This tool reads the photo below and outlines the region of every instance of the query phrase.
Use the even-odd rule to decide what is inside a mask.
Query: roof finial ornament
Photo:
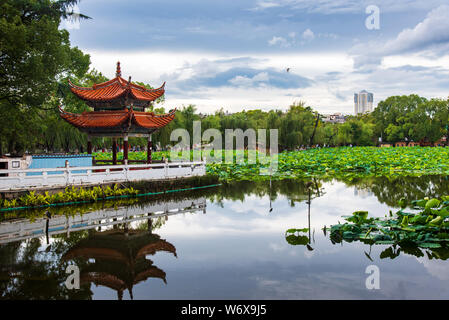
[[[116,77],[121,77],[121,73],[120,62],[118,60],[117,64],[116,75]]]

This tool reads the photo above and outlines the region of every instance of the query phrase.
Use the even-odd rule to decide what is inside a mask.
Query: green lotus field
[[[441,147],[402,147],[392,148],[364,147],[340,147],[336,148],[320,148],[301,151],[281,152],[278,157],[278,169],[272,173],[272,179],[279,179],[301,177],[344,177],[383,176],[414,176],[444,174],[449,174],[449,148]],[[220,163],[208,161],[207,168],[208,173],[218,175],[221,180],[262,180],[270,177],[266,175],[261,175],[261,168],[266,170],[267,166],[259,163],[249,163],[245,157],[245,161],[229,163],[224,162]],[[146,152],[129,152],[129,160],[146,160]],[[153,160],[159,160],[169,156],[169,152],[153,152]],[[112,155],[108,153],[94,153],[95,159],[111,159]],[[123,156],[119,153],[119,159]]]

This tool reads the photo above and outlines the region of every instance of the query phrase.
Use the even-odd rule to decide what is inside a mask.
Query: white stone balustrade
[[[201,176],[206,174],[206,161],[199,161],[197,162],[173,162],[153,164],[120,165],[108,166],[76,167],[51,168],[35,169],[7,170],[0,170],[0,192],[26,190],[64,187],[71,186],[89,186],[114,183],[175,179],[196,176]]]

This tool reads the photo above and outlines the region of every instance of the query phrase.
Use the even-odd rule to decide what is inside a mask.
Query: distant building
[[[373,93],[370,93],[364,90],[360,91],[362,92],[356,93],[354,95],[354,111],[355,115],[368,113],[373,111]]]
[[[395,143],[394,144],[395,147],[412,147],[419,146],[424,147],[428,146],[441,147],[445,147],[446,145],[446,140],[447,142],[446,136],[443,136],[442,138],[437,141],[433,143],[429,142],[428,140],[424,139],[418,142],[412,141],[409,142],[405,141],[399,141]]]
[[[323,122],[336,123],[344,123],[345,121],[345,116],[340,113],[336,113],[332,114],[328,114],[322,115],[322,120]]]

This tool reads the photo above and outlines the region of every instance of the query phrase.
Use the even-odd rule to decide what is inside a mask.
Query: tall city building
[[[370,93],[365,90],[360,91],[362,92],[356,93],[354,95],[354,111],[355,115],[360,114],[368,113],[373,111],[373,93]]]

